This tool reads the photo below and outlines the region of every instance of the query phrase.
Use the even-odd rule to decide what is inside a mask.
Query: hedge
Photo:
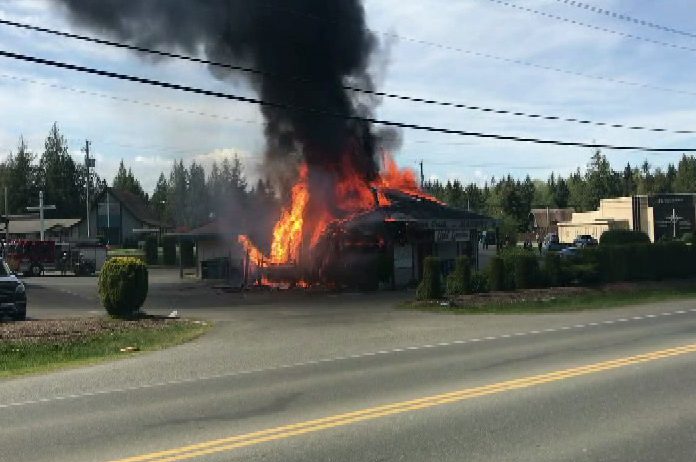
[[[608,230],[601,234],[600,241],[600,245],[614,245],[637,244],[649,244],[650,242],[648,235],[641,231],[633,230],[625,230],[617,229],[615,230]]]
[[[455,269],[447,278],[447,294],[453,296],[471,293],[471,267],[469,258],[465,256],[457,257]]]
[[[547,285],[554,287],[560,286],[564,283],[564,279],[560,256],[554,253],[547,253],[544,262],[544,272]]]
[[[162,239],[163,255],[163,261],[164,265],[173,266],[177,264],[176,257],[176,238],[172,237],[165,237]]]
[[[423,277],[416,291],[416,298],[419,300],[431,300],[438,299],[442,297],[440,266],[440,259],[433,257],[424,258]]]
[[[116,257],[108,260],[103,266],[99,276],[98,284],[99,294],[102,304],[110,316],[117,318],[132,318],[139,312],[148,294],[148,273],[147,266],[139,259],[128,257]]]
[[[158,244],[157,237],[153,235],[146,236],[145,245],[145,253],[146,263],[149,265],[156,265],[158,262]]]
[[[592,249],[583,249],[581,253],[583,263],[595,267],[601,281],[606,282],[653,280],[688,277],[696,275],[696,248],[679,241],[673,241],[654,244],[635,244],[602,246]]]
[[[489,288],[488,277],[485,272],[474,272],[471,276],[471,289],[472,293],[486,293],[490,290]]]
[[[524,250],[516,248],[512,248],[501,252],[500,256],[503,262],[503,290],[509,290],[524,289],[536,287],[543,285],[543,279],[539,268],[538,257],[536,252],[529,250]]]
[[[505,280],[503,258],[496,256],[491,259],[489,270],[488,285],[491,291],[500,291],[505,290]]]

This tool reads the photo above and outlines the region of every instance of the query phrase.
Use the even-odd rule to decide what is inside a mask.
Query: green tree
[[[203,167],[194,161],[190,166],[188,176],[188,189],[186,197],[187,203],[187,225],[192,228],[199,226],[210,220],[209,197],[206,185],[205,173]]]
[[[39,165],[38,188],[44,191],[45,203],[56,205],[56,211],[51,215],[65,217],[78,217],[83,215],[82,195],[80,184],[83,182],[75,163],[69,154],[67,141],[60,131],[55,122],[50,130],[45,142],[44,152],[41,157]]]
[[[164,173],[160,173],[159,179],[158,180],[150,202],[150,205],[160,219],[164,219],[169,186],[166,178]]]
[[[134,176],[130,167],[126,170],[123,159],[121,159],[118,171],[112,183],[113,188],[129,192],[138,196],[144,200],[148,199],[138,179]]]
[[[26,207],[35,205],[38,197],[37,188],[37,169],[34,163],[36,157],[29,149],[25,142],[24,138],[20,136],[16,154],[10,154],[6,164],[7,166],[5,184],[8,188],[8,206],[10,213],[26,213]]]
[[[696,157],[683,155],[677,167],[674,183],[674,188],[675,192],[684,193],[691,193],[696,192]]]

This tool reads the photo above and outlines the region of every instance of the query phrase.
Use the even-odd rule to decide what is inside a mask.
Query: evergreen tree
[[[121,159],[118,171],[112,183],[113,188],[129,192],[147,201],[147,197],[138,179],[135,178],[130,167],[126,170],[123,159]]]
[[[6,164],[7,166],[6,176],[4,184],[8,187],[8,208],[10,213],[26,213],[26,207],[35,205],[38,199],[37,180],[37,170],[34,163],[36,157],[29,149],[25,142],[24,138],[20,136],[16,154],[10,154]]]
[[[44,151],[39,164],[38,187],[44,191],[44,199],[46,204],[52,204],[56,206],[56,210],[47,212],[47,216],[74,217],[79,217],[84,214],[81,199],[82,195],[80,185],[82,181],[75,163],[69,154],[67,141],[60,131],[55,122],[50,130],[45,142]]]
[[[166,219],[166,206],[169,186],[164,173],[161,172],[151,199],[150,205],[160,219]]]

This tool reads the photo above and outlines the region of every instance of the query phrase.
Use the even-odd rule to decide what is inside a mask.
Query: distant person
[[[542,254],[543,242],[543,241],[540,237],[538,240],[538,250],[540,255]]]

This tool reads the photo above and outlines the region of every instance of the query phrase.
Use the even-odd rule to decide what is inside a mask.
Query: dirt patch
[[[129,321],[104,318],[89,318],[58,320],[35,320],[7,323],[0,323],[0,342],[19,342],[30,343],[49,342],[53,341],[57,342],[72,341],[104,334],[114,334],[137,329],[150,330],[162,329],[175,323],[182,322],[189,322],[176,319],[172,319],[152,317]]]

